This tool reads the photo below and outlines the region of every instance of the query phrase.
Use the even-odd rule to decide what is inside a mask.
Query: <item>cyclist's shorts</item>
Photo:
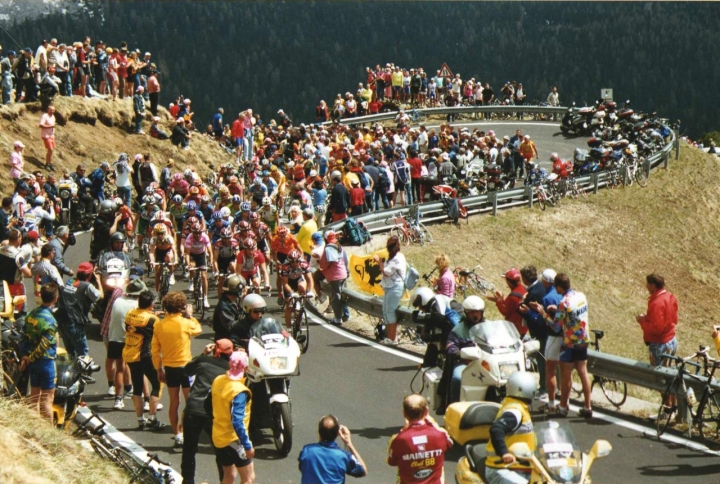
[[[229,264],[235,260],[235,257],[226,258],[218,257],[217,261],[218,265],[218,269],[220,273],[224,273],[228,272],[229,266]]]
[[[189,254],[196,267],[206,267],[207,265],[206,257],[206,253],[204,252],[200,254]]]
[[[170,249],[155,249],[155,259],[156,263],[160,263],[164,261],[165,261],[165,257],[167,256],[170,251]]]

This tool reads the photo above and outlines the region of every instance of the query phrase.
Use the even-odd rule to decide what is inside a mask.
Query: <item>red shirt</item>
[[[259,266],[265,262],[265,258],[262,252],[256,249],[252,258],[246,256],[244,250],[238,253],[236,261],[237,266],[240,270],[240,275],[246,279],[251,278],[257,274]]]
[[[177,118],[179,113],[180,107],[179,105],[175,104],[169,110],[170,113],[173,118],[175,119]]]
[[[421,177],[422,169],[422,165],[423,167],[422,161],[418,158],[411,158],[406,161],[411,167],[411,178],[415,179]]]
[[[243,138],[244,134],[243,120],[237,119],[233,122],[231,132],[233,138]]]
[[[440,484],[444,482],[443,473],[443,466],[446,452],[452,448],[453,443],[447,434],[426,421],[413,423],[406,429],[391,437],[388,447],[388,454],[387,463],[391,466],[398,466],[398,482],[405,484]]]
[[[644,341],[648,343],[663,344],[668,342],[675,337],[675,329],[678,319],[678,304],[675,296],[663,288],[651,294],[649,298],[647,313],[645,319],[640,323],[643,331],[643,335]]]
[[[365,199],[365,192],[360,186],[353,188],[350,192],[350,206],[352,207],[359,206],[363,204]]]
[[[515,326],[520,334],[520,335],[524,335],[528,330],[527,326],[524,325],[524,321],[521,314],[518,309],[524,298],[527,293],[527,289],[522,284],[518,284],[507,297],[496,302],[496,307],[507,321],[512,322]]]

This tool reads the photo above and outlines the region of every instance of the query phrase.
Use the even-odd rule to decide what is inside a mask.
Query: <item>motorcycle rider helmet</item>
[[[257,243],[255,239],[251,237],[247,237],[243,242],[243,248],[246,249],[251,250],[255,250],[257,246]]]
[[[224,239],[228,239],[232,238],[232,230],[228,227],[224,227],[226,228],[221,229],[220,236]]]
[[[147,195],[143,197],[143,200],[144,204],[149,205],[155,205],[156,203],[156,199],[154,196],[150,195]]]
[[[191,230],[193,234],[199,234],[201,233],[203,229],[202,224],[198,223],[196,223],[191,226]]]
[[[253,310],[262,309],[266,309],[267,305],[263,297],[258,294],[249,294],[243,299],[242,304],[242,308],[245,313],[249,313]]]
[[[223,293],[227,293],[233,295],[237,295],[241,293],[247,282],[239,275],[233,274],[225,279],[223,283],[222,288]]]
[[[426,287],[419,287],[415,292],[412,301],[412,307],[425,307],[435,295],[435,294],[430,288]]]
[[[277,232],[278,236],[280,236],[287,235],[289,232],[288,228],[284,226],[281,226],[277,228]]]
[[[230,216],[231,214],[231,212],[229,208],[227,207],[222,207],[220,210],[220,212],[222,216],[224,219]]]
[[[268,206],[272,204],[272,200],[268,196],[264,196],[262,200],[262,205],[264,206]]]
[[[259,214],[256,212],[250,212],[248,216],[248,217],[251,222],[254,221],[259,220]]]
[[[232,196],[232,200],[231,198],[233,204],[241,204],[242,202],[242,198],[241,196],[236,194]]]
[[[197,206],[196,202],[192,200],[189,200],[187,204],[187,208],[189,211],[193,211],[196,210]]]
[[[550,161],[555,161],[559,159],[558,153],[554,152],[550,154]]]
[[[245,212],[249,212],[251,209],[251,203],[246,201],[241,204],[241,211]]]
[[[117,242],[121,242],[124,244],[126,241],[126,236],[121,232],[116,232],[110,236],[110,245],[112,246],[113,243]]]
[[[115,206],[113,202],[109,200],[105,200],[100,203],[99,212],[99,214],[104,215],[110,215],[114,213],[115,207]]]
[[[172,200],[173,200],[174,203],[178,204],[182,203],[183,199],[180,195],[175,195]]]
[[[466,297],[462,304],[465,311],[484,311],[485,307],[485,302],[478,296],[473,295]]]
[[[245,232],[250,230],[251,228],[248,222],[244,221],[241,221],[237,223],[237,228],[239,232]]]
[[[157,224],[156,224],[153,230],[153,232],[156,237],[161,237],[166,235],[167,233],[167,228],[164,224],[160,223],[159,223]]]
[[[508,378],[506,386],[506,394],[507,396],[529,401],[533,399],[538,386],[537,380],[532,373],[523,371],[517,371]]]
[[[302,257],[302,253],[297,249],[292,249],[287,255],[287,260],[290,262],[297,262],[301,261]]]

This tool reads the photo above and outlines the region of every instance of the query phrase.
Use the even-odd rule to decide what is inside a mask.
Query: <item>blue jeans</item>
[[[44,229],[47,237],[49,237],[53,236],[53,221],[48,219],[43,219],[40,223],[40,227]]]
[[[349,319],[350,314],[348,306],[342,302],[342,291],[346,283],[346,279],[342,280],[334,281],[329,281],[330,291],[330,296],[331,300],[330,304],[333,310],[333,317],[332,322],[339,325],[343,319]]]
[[[4,88],[2,90],[2,104],[10,104],[11,100],[11,98],[12,88],[8,89]]]
[[[73,92],[72,81],[73,77],[72,75],[72,71],[68,71],[70,72],[66,73],[65,86],[66,92],[66,96],[71,97],[73,97]]]
[[[464,364],[458,364],[454,369],[452,374],[452,378],[450,384],[450,393],[451,403],[457,402],[460,400],[461,386],[462,371],[468,366]]]
[[[243,146],[243,157],[244,161],[250,161],[252,156],[253,134],[251,129],[244,129]]]
[[[68,354],[72,357],[88,355],[88,348],[86,335],[84,327],[82,325],[75,323],[69,323],[58,327],[58,331],[62,339]]]
[[[117,187],[117,191],[118,195],[123,201],[126,206],[129,207],[131,206],[131,187]]]
[[[379,203],[381,199],[385,209],[389,208],[387,193],[384,189],[380,190],[376,188],[373,193],[374,197],[374,209],[379,211]]]

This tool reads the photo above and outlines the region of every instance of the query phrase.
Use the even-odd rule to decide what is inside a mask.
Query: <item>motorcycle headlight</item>
[[[500,363],[499,366],[500,375],[501,379],[506,380],[514,373],[520,370],[519,365],[515,362],[508,363]]]
[[[71,191],[66,189],[62,189],[64,190],[60,190],[59,195],[61,199],[69,199],[71,196]]]
[[[270,360],[270,368],[273,370],[283,370],[287,369],[287,357],[271,357]]]

